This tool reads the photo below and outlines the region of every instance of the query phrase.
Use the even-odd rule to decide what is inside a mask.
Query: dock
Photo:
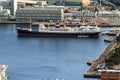
[[[31,22],[27,21],[0,21],[0,24],[29,24]],[[47,26],[55,26],[55,22],[51,23],[52,22],[32,22],[32,25],[36,25],[43,24]],[[120,24],[116,23],[117,24],[99,24],[96,26],[103,27],[120,27]],[[67,26],[81,26],[83,24],[71,23],[67,23],[69,24],[65,24]],[[87,23],[85,25],[95,26],[95,24],[91,24]],[[60,25],[64,25],[64,24],[63,22],[60,22]]]
[[[43,22],[33,22],[32,25],[36,25],[43,24],[47,26],[54,26],[55,24],[56,23]],[[101,27],[120,27],[120,24],[98,24],[97,26]],[[81,26],[83,24],[72,23],[68,23],[70,24],[64,24],[67,26]],[[95,24],[93,24],[85,23],[84,25],[96,26]],[[63,21],[62,23],[61,21],[60,25],[64,25]]]

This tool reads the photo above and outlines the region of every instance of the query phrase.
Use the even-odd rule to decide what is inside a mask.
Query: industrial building
[[[79,5],[88,6],[90,4],[90,0],[64,0],[64,2],[66,5],[73,6],[81,6]]]
[[[55,9],[41,8],[24,8],[20,9],[17,9],[16,14],[16,20],[19,21],[29,21],[31,17],[32,21],[52,21],[50,20],[55,21],[63,21],[64,19],[64,13],[63,9],[57,9],[53,8]]]

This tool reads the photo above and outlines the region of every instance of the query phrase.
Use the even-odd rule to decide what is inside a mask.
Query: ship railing
[[[27,29],[29,28],[23,28],[17,27],[17,29],[29,30]]]

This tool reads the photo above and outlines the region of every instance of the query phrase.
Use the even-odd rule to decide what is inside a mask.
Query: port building
[[[47,8],[42,8],[36,7],[38,8],[25,8],[17,9],[16,14],[16,21],[29,21],[31,17],[32,21],[44,21],[42,22],[46,21],[47,21],[47,22],[52,20],[53,21],[63,21],[64,19],[64,10],[59,8],[49,8],[51,7]]]
[[[73,6],[79,6],[83,5],[84,6],[88,6],[90,4],[90,0],[64,0],[64,2],[66,5]]]

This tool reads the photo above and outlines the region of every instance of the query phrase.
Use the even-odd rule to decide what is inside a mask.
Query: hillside
[[[111,51],[109,54],[110,55],[105,58],[105,62],[108,68],[112,68],[110,67],[116,65],[120,64],[120,34],[116,39],[114,46],[115,44],[115,46]]]

